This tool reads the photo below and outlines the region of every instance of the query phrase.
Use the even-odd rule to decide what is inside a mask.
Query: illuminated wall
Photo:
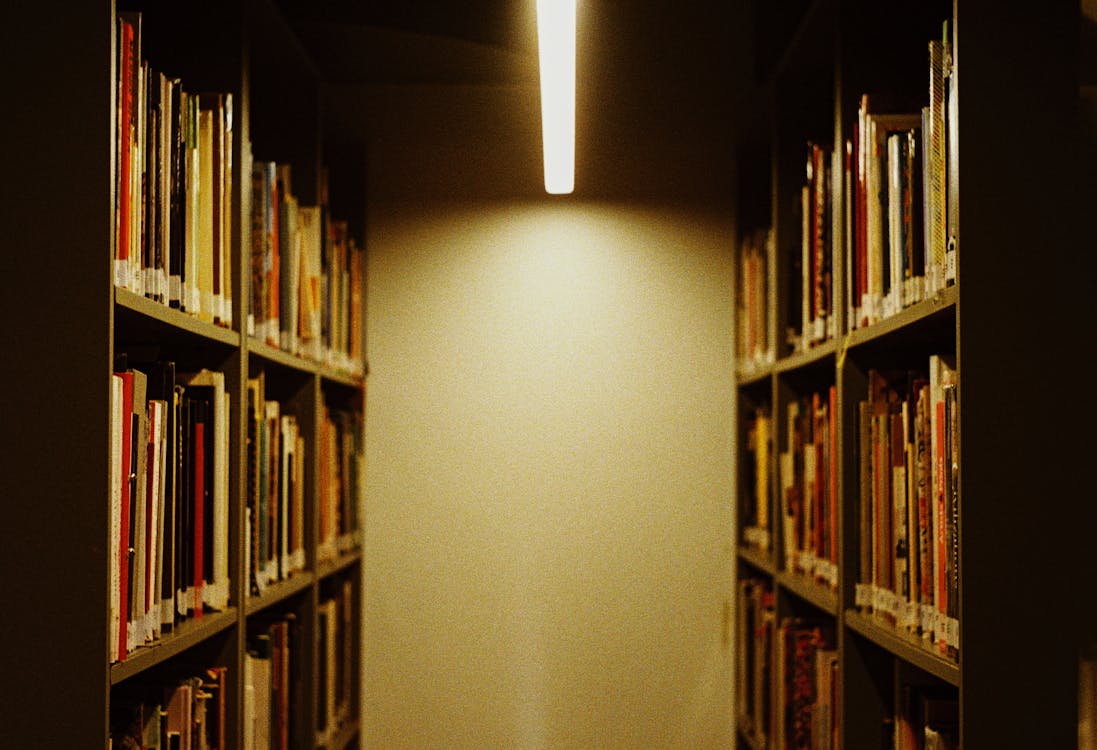
[[[547,200],[442,207],[372,204],[369,224],[367,482],[364,582],[363,745],[371,750],[635,750],[728,748],[733,745],[730,720],[731,648],[725,641],[725,602],[730,596],[731,545],[732,316],[730,219],[714,212]]]

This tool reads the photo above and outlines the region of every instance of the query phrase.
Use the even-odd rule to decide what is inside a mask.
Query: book
[[[747,432],[747,448],[745,460],[741,463],[742,511],[742,540],[745,545],[767,552],[772,545],[769,515],[769,496],[770,418],[766,407],[756,407],[748,423]]]
[[[122,567],[121,540],[123,536],[122,515],[124,477],[124,438],[123,427],[125,412],[123,376],[115,373],[111,379],[110,498],[110,544],[108,555],[110,576],[109,589],[109,660],[114,662],[125,656],[125,649],[119,638],[121,618],[121,573]]]
[[[209,495],[203,505],[203,553],[205,572],[203,586],[203,604],[213,610],[221,611],[228,606],[230,588],[228,527],[230,498],[229,477],[229,417],[231,410],[231,398],[226,386],[224,372],[203,369],[197,372],[179,375],[191,397],[202,400],[207,404],[208,420],[203,430],[203,469],[203,495]]]
[[[117,604],[119,613],[117,659],[122,660],[143,641],[143,621],[139,614],[143,601],[143,579],[138,579],[144,568],[137,550],[143,545],[145,503],[144,498],[144,472],[147,454],[146,375],[139,370],[126,369],[115,373],[121,380],[121,440],[119,461],[122,471],[119,496],[118,530],[118,599]],[[142,602],[138,604],[138,592],[142,592]],[[123,358],[115,365],[125,367]],[[142,637],[137,639],[140,628]]]

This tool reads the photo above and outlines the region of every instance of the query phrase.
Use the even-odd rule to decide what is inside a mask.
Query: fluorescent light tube
[[[574,191],[575,123],[576,0],[537,0],[537,15],[545,187],[549,194],[568,194]]]

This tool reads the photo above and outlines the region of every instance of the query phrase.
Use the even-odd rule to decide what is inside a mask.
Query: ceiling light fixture
[[[537,0],[537,15],[545,189],[550,194],[571,194],[574,188],[575,135],[576,0]]]

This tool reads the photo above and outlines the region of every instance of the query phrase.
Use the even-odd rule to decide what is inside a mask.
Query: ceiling
[[[542,196],[540,134],[534,0],[421,0],[278,0],[280,7],[330,87],[326,114],[334,140],[365,139],[368,156],[368,190],[372,199],[417,200]],[[706,0],[579,0],[576,197],[620,197],[695,200],[730,200],[735,110],[744,106],[749,55],[746,16],[739,4]]]

